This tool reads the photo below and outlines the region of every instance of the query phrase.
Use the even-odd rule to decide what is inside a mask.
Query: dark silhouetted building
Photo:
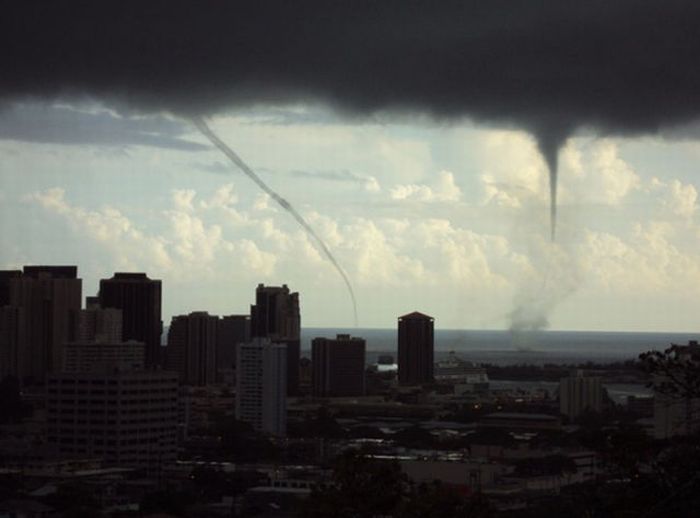
[[[4,314],[4,338],[0,338],[0,343],[11,344],[10,356],[13,363],[16,376],[27,383],[43,383],[48,372],[60,369],[63,357],[63,345],[74,337],[76,316],[81,306],[82,279],[77,278],[77,266],[25,266],[21,276],[17,276],[15,271],[5,276],[2,282],[9,288],[8,307],[20,308],[19,310],[5,309]]]
[[[115,369],[124,370],[144,370],[144,344],[136,341],[118,342],[104,341],[100,342],[71,342],[64,345],[64,357],[62,373],[92,372],[97,370],[108,371]]]
[[[167,344],[168,349],[167,354],[168,369],[178,372],[180,376],[180,382],[185,385],[200,386],[210,385],[216,383],[217,356],[219,317],[210,315],[206,312],[193,312],[188,315],[173,316],[169,329]]]
[[[145,273],[115,273],[111,279],[104,279],[100,280],[99,302],[102,308],[114,308],[122,310],[122,340],[133,340],[145,343],[145,356],[146,368],[150,368],[159,364],[161,355],[161,346],[160,342],[162,331],[161,308],[161,281],[149,279]]]
[[[418,312],[414,312],[398,318],[398,380],[401,385],[414,385],[433,382],[434,334],[434,318]]]
[[[217,350],[217,364],[219,368],[226,369],[234,368],[236,361],[236,351],[238,344],[251,342],[251,319],[249,315],[228,315],[221,317],[219,324]]]
[[[345,334],[338,334],[335,339],[323,338],[316,338],[312,340],[312,394],[317,397],[348,397],[365,395],[365,340]]]
[[[10,304],[10,280],[16,278],[21,277],[22,273],[22,270],[0,270],[0,307],[2,307]]]
[[[23,313],[21,308],[9,306],[10,302],[10,280],[22,276],[21,270],[0,270],[0,380],[7,376],[20,377],[21,371],[21,349],[24,343]]]
[[[75,341],[84,342],[121,342],[123,322],[122,317],[122,310],[114,308],[101,308],[92,304],[88,309],[83,309],[77,312],[77,324],[75,336]]]
[[[65,344],[62,365],[62,372],[89,372],[95,369],[108,369],[112,367],[121,369],[136,370],[143,370],[145,363],[145,347],[142,342],[134,341],[122,341],[122,310],[114,308],[101,308],[97,305],[88,302],[88,309],[84,309],[77,312],[77,329],[74,340]]]
[[[57,373],[49,375],[47,385],[47,439],[63,456],[101,458],[106,466],[144,468],[151,474],[158,472],[163,465],[175,463],[176,457],[178,379],[176,373],[157,370],[125,370],[114,367],[105,369],[97,368],[89,372]]]
[[[299,293],[291,293],[286,284],[281,287],[266,286],[259,284],[256,290],[256,304],[251,307],[251,337],[269,338],[273,343],[282,343],[287,345],[287,395],[297,395],[299,384],[300,336],[300,320]]]
[[[0,307],[0,381],[9,375],[18,379],[22,378],[24,356],[23,355],[23,349],[25,346],[25,335],[26,329],[24,323],[24,312],[23,308],[8,305]]]

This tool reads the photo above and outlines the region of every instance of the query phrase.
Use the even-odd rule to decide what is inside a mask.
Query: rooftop
[[[545,414],[526,413],[508,412],[497,412],[490,414],[486,415],[483,419],[519,419],[535,421],[556,421],[558,418],[554,416]]]
[[[399,320],[434,320],[434,318],[430,316],[424,314],[417,311],[415,311],[408,314],[399,317]]]

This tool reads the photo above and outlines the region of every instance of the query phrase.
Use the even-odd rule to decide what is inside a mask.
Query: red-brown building
[[[335,339],[325,338],[315,338],[312,342],[312,394],[317,397],[347,397],[364,395],[365,389],[365,353],[366,345],[364,339],[351,336],[347,334],[339,334]]]
[[[401,385],[415,385],[433,382],[434,342],[434,318],[418,312],[413,312],[398,318],[398,380]]]

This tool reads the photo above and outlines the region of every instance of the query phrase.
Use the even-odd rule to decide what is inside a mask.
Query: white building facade
[[[273,343],[267,338],[255,338],[249,343],[239,345],[237,352],[236,415],[237,419],[251,424],[255,430],[281,437],[286,434],[286,425],[287,415],[286,406],[287,384],[287,348],[285,343]]]
[[[603,392],[602,381],[600,377],[589,376],[585,376],[583,371],[577,370],[571,376],[561,379],[559,389],[560,409],[560,413],[572,419],[577,418],[586,411],[600,412],[602,410],[603,396]]]

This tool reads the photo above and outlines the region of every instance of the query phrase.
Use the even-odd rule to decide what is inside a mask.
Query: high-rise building
[[[288,395],[297,395],[299,383],[300,337],[300,320],[299,293],[291,293],[286,284],[280,287],[259,285],[256,290],[256,304],[251,307],[251,337],[263,337],[268,338],[275,343],[284,343],[287,347],[287,391]]]
[[[24,360],[25,335],[26,329],[24,323],[24,312],[23,308],[7,305],[5,306],[0,306],[0,381],[9,375],[21,380]]]
[[[122,341],[122,310],[114,308],[103,308],[93,305],[91,307],[77,311],[77,323],[75,337],[75,341],[80,342],[110,342],[114,343]]]
[[[251,307],[251,333],[253,337],[266,337],[274,341],[278,339],[295,339],[300,337],[300,317],[298,293],[291,293],[286,284],[280,287],[259,285],[256,290],[256,304]]]
[[[21,354],[24,343],[24,336],[23,313],[21,308],[9,306],[10,302],[10,280],[22,276],[21,270],[0,270],[0,380],[8,376],[21,378],[22,362]]]
[[[284,436],[286,432],[286,396],[287,386],[286,345],[282,343],[273,343],[267,338],[253,338],[250,343],[239,345],[237,352],[236,407],[236,418],[251,424],[256,430],[278,436]]]
[[[162,466],[175,462],[176,455],[178,379],[176,373],[156,370],[126,370],[114,369],[110,371],[96,370],[91,372],[57,373],[49,375],[47,385],[47,441],[54,445],[60,454],[72,457],[80,456],[102,458],[106,466],[145,468],[151,473],[157,473]]]
[[[100,371],[107,372],[115,370],[144,370],[144,343],[135,341],[119,342],[102,341],[98,342],[84,342],[70,342],[64,345],[64,359],[62,369],[63,373],[94,372]]]
[[[16,336],[21,336],[23,341],[17,354],[20,363],[18,377],[29,383],[43,383],[47,373],[60,368],[62,364],[64,343],[72,339],[75,334],[76,313],[80,310],[82,295],[82,280],[77,277],[77,266],[25,266],[22,276],[12,275],[9,279],[9,306],[22,309],[20,318],[14,320],[24,326],[23,331],[16,331]]]
[[[433,382],[434,334],[434,318],[418,312],[413,312],[398,318],[398,380],[401,385],[415,385]]]
[[[10,304],[10,279],[21,277],[23,271],[19,270],[0,270],[0,307],[2,307]]]
[[[603,398],[603,391],[601,378],[594,376],[586,376],[583,370],[576,370],[569,376],[560,380],[559,391],[560,409],[560,413],[567,416],[571,419],[575,419],[585,412],[588,411],[600,412],[602,410]]]
[[[222,316],[219,322],[217,350],[217,364],[220,368],[227,369],[234,368],[236,361],[236,352],[238,344],[251,342],[251,319],[249,315],[228,315]]]
[[[122,339],[127,340],[134,340],[145,343],[145,355],[146,367],[150,368],[159,364],[161,355],[161,337],[162,331],[161,308],[161,281],[149,279],[145,273],[115,273],[111,279],[102,279],[100,283],[99,300],[101,308],[114,308],[122,310]]]
[[[347,397],[364,395],[365,389],[365,340],[345,334],[338,334],[335,339],[323,338],[319,337],[312,340],[312,394],[317,397]]]
[[[168,368],[179,373],[181,384],[197,386],[204,386],[216,383],[218,333],[219,317],[210,315],[206,312],[193,312],[188,315],[173,316],[168,334],[168,347],[167,356]]]
[[[122,341],[122,310],[113,308],[102,308],[98,305],[93,297],[88,297],[86,301],[87,309],[79,310],[76,315],[76,331],[74,335],[74,340],[64,344],[63,351],[62,372],[90,372],[96,370],[105,370],[109,371],[114,369],[131,370],[143,370],[145,366],[145,347],[143,342],[133,341]]]

